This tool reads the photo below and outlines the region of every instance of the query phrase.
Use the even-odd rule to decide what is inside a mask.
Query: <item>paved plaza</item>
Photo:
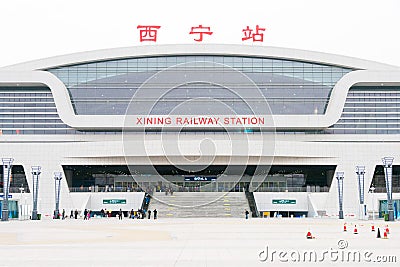
[[[324,219],[275,218],[271,219],[248,219],[230,218],[212,219],[208,218],[188,219],[161,218],[157,220],[139,220],[108,218],[94,218],[88,221],[71,219],[61,220],[21,221],[0,222],[0,266],[269,266],[273,265],[288,266],[323,266],[327,265],[340,266],[368,265],[373,266],[397,266],[400,259],[400,226],[398,222],[389,223],[389,231],[388,239],[376,239],[377,232],[371,232],[371,221]],[[376,221],[375,228],[379,227],[383,237],[385,221]],[[316,238],[308,241],[306,235],[309,230]],[[347,226],[347,232],[343,232],[344,221]],[[393,261],[390,263],[378,263],[378,261]],[[352,233],[357,226],[358,234]]]

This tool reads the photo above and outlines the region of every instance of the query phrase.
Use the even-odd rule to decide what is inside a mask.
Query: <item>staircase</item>
[[[246,191],[246,193],[245,194],[248,201],[251,212],[252,217],[259,217],[259,214],[253,192]]]
[[[166,218],[170,217],[175,218],[213,217],[231,217],[244,218],[246,209],[250,211],[249,205],[244,192],[231,192],[227,193],[217,192],[176,192],[171,196],[161,192],[157,192],[152,196],[149,207],[149,210],[157,209],[159,218]]]

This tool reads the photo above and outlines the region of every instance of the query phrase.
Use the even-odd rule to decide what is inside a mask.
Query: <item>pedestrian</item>
[[[78,217],[78,212],[76,208],[75,212],[74,216],[75,214],[75,219],[79,218]]]
[[[151,210],[149,210],[148,213],[148,219],[151,219]]]
[[[249,212],[246,208],[245,213],[245,218],[248,219],[249,213]]]
[[[71,210],[70,215],[70,219],[73,218],[74,218],[74,214],[73,210]]]
[[[130,216],[131,219],[134,219],[135,215],[135,213],[133,209],[131,209]]]
[[[62,214],[62,220],[66,219],[65,218],[65,209],[63,209]]]
[[[157,219],[157,210],[155,209],[153,210],[154,220]]]
[[[84,211],[84,220],[87,220],[87,216],[88,212],[86,208]]]
[[[138,211],[138,219],[142,219],[143,217],[143,211],[144,210],[140,209]]]
[[[118,216],[119,220],[122,220],[122,209],[120,209],[118,213]]]

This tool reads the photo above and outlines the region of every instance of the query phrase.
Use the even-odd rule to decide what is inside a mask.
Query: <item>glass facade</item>
[[[400,87],[378,87],[354,86],[349,91],[340,120],[336,124],[325,130],[315,131],[301,131],[291,132],[278,130],[277,133],[282,134],[400,134]],[[46,87],[0,87],[0,134],[119,134],[121,131],[78,131],[64,124],[59,117],[57,111],[50,89]]]
[[[68,89],[75,113],[79,115],[124,115],[132,97],[144,82],[158,72],[174,66],[183,74],[193,71],[193,65],[184,64],[194,62],[200,66],[205,62],[216,63],[218,67],[210,67],[206,71],[227,72],[233,68],[245,74],[256,84],[270,105],[272,113],[278,115],[303,115],[324,114],[333,88],[337,81],[352,70],[340,67],[279,59],[231,56],[164,56],[113,60],[60,67],[48,70],[64,82]],[[326,129],[289,131],[282,129],[276,130],[277,134],[400,134],[400,87],[390,86],[353,86],[349,91],[341,117],[338,122]],[[59,117],[50,88],[43,86],[2,86],[0,90],[0,134],[120,134],[122,131],[79,131],[63,123]],[[248,115],[248,109],[238,97],[221,86],[203,82],[196,82],[183,86],[179,86],[162,98],[152,110],[153,114],[167,114],[174,108],[183,102],[194,98],[215,99],[228,105],[239,115]],[[149,101],[144,96],[135,101]],[[195,105],[194,109],[201,109],[203,105]],[[171,86],[167,81],[164,86]]]
[[[258,87],[269,103],[273,114],[324,114],[332,89],[339,79],[352,70],[340,67],[311,63],[278,59],[232,56],[205,56],[163,56],[113,60],[60,67],[48,70],[59,78],[65,84],[68,89],[75,112],[79,115],[123,115],[134,94],[143,83],[155,74],[172,66],[183,74],[194,71],[193,67],[202,70],[202,63],[207,62],[216,63],[215,67],[203,69],[221,75],[233,68],[249,77]],[[157,115],[167,114],[175,107],[181,103],[193,98],[203,98],[216,99],[230,107],[238,114],[249,114],[241,104],[242,100],[225,89],[219,86],[198,82],[176,88],[169,94],[159,100],[152,114]],[[162,86],[169,88],[169,82]],[[137,101],[149,101],[143,98]],[[259,101],[256,99],[250,100],[245,101]]]
[[[379,200],[379,218],[384,218],[384,214],[388,214],[388,205],[387,200]],[[400,199],[393,199],[393,206],[395,220],[400,218],[400,209],[399,211],[400,203]]]
[[[374,185],[376,194],[377,193],[386,193],[386,181],[383,166],[379,165],[375,167],[375,169],[372,182],[371,181],[371,185]],[[393,165],[392,168],[392,192],[395,193],[400,193],[400,166],[398,165]]]
[[[13,200],[9,200],[8,203],[8,207],[9,215],[8,217],[13,219],[18,218],[19,214],[18,207],[18,202]],[[2,216],[2,200],[0,200],[0,219]]]
[[[351,134],[400,134],[400,87],[368,86],[354,86],[349,91],[340,120],[328,130],[328,133]]]
[[[12,170],[10,182],[9,192],[14,194],[15,193],[20,193],[22,188],[25,193],[29,193],[30,192],[26,177],[25,172],[22,166],[20,165],[12,165]],[[0,168],[0,192],[3,193],[3,168]]]
[[[0,87],[0,134],[62,134],[75,133],[76,131],[62,122],[58,115],[52,94],[49,88],[45,87]]]
[[[189,169],[184,170],[172,165],[136,166],[116,165],[64,165],[63,167],[70,190],[74,192],[89,191],[96,191],[106,192],[115,191],[119,192],[134,191],[142,191],[153,192],[154,189],[165,192],[165,189],[172,186],[178,191],[230,191],[243,192],[243,189],[249,188],[251,182],[253,187],[258,191],[281,192],[328,192],[333,178],[336,166],[332,165],[322,165],[318,166],[308,165],[291,166],[291,165],[258,166],[251,165],[245,166],[236,165],[236,174],[241,176],[241,178],[236,177],[231,173],[232,176],[221,177],[227,167],[226,165],[211,165],[200,171],[195,165],[191,171],[189,166],[185,166]],[[264,171],[268,171],[269,175],[261,175],[262,179],[255,182],[251,180],[257,168]],[[201,177],[207,179],[201,181],[194,179],[196,177]],[[199,188],[207,184],[211,186],[204,188]],[[132,176],[132,170],[134,170],[134,175]]]

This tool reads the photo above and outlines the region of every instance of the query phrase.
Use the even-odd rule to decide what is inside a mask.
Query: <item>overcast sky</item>
[[[253,44],[241,41],[242,31],[246,26],[255,27],[257,24],[267,29],[264,33],[264,43],[255,45],[274,46],[311,50],[357,57],[400,66],[400,0],[394,0],[271,0],[220,1],[216,0],[190,1],[164,0],[135,1],[121,0],[105,1],[101,0],[0,0],[0,66],[9,65],[31,60],[71,53],[99,49],[141,45],[173,44],[178,43],[196,43],[189,33],[191,27],[201,25],[210,27],[214,34],[205,38],[205,43],[242,44]],[[157,44],[139,42],[138,25],[160,25]]]

